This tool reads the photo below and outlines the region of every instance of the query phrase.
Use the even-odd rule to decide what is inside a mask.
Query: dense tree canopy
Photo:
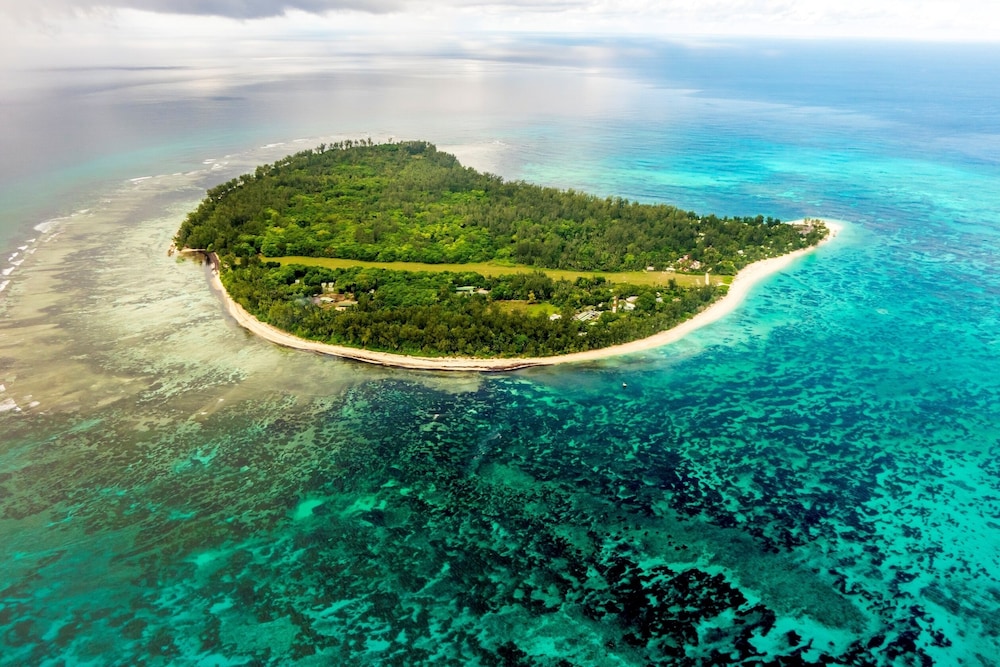
[[[611,271],[643,269],[647,266],[706,269],[729,276],[750,262],[816,243],[824,232],[818,229],[808,234],[772,219],[703,217],[666,205],[651,205],[511,182],[461,166],[455,157],[423,142],[373,145],[365,143],[303,151],[210,190],[207,197],[182,225],[177,238],[179,246],[211,249],[240,256],[259,253],[269,257],[292,255],[386,261],[457,263],[502,260],[537,267]]]
[[[473,273],[427,273],[355,268],[343,269],[255,263],[223,273],[223,281],[229,294],[260,319],[299,336],[333,343],[408,354],[468,356],[543,356],[605,347],[645,337],[679,323],[711,302],[725,287],[682,288],[671,282],[661,288],[608,283],[601,279],[557,282],[540,272],[488,277]]]
[[[673,282],[658,288],[606,283],[602,279],[554,280],[537,268],[613,271],[653,268],[732,274],[750,262],[817,243],[827,231],[819,224],[800,229],[772,219],[702,217],[667,205],[649,205],[512,182],[461,166],[455,157],[424,142],[376,144],[363,140],[301,152],[211,189],[199,207],[186,218],[176,237],[177,246],[215,251],[222,259],[222,278],[230,295],[260,319],[301,336],[334,343],[406,353],[473,356],[535,356],[598,348],[646,336],[682,321],[725,292],[722,286],[682,287]],[[387,269],[284,266],[261,258],[293,255],[376,261],[443,263],[497,262],[527,266],[525,273],[492,278],[475,273],[391,271]]]

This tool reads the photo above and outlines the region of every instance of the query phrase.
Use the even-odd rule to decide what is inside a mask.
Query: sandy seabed
[[[646,351],[677,341],[693,331],[718,320],[735,310],[744,300],[754,285],[766,278],[786,268],[799,258],[813,252],[836,237],[843,227],[839,221],[813,218],[824,222],[831,232],[819,244],[777,257],[758,261],[742,269],[733,280],[726,295],[689,319],[672,328],[646,338],[619,345],[581,352],[545,357],[488,359],[453,357],[425,357],[402,355],[323,343],[300,338],[258,320],[229,296],[220,280],[217,267],[213,268],[211,275],[212,286],[222,300],[226,311],[238,324],[261,338],[285,347],[356,360],[379,365],[416,370],[482,372],[502,372],[531,367],[595,361],[621,355]],[[797,224],[804,220],[796,220],[789,224]]]

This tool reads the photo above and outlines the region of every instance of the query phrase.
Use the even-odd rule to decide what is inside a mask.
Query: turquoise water
[[[326,125],[304,112],[247,123],[245,147],[198,152],[198,141],[171,152],[171,136],[153,149],[185,170],[133,183],[121,179],[176,171],[109,151],[83,158],[81,163],[124,160],[87,199],[57,189],[69,210],[91,208],[43,233],[7,226],[12,250],[35,236],[0,302],[0,559],[0,664],[608,665],[713,664],[994,665],[1000,633],[1000,277],[1000,164],[989,150],[1000,139],[997,92],[982,83],[1000,62],[995,51],[916,52],[909,47],[836,48],[745,46],[730,58],[669,47],[629,56],[604,72],[506,63],[465,78],[457,66],[420,102],[405,102],[426,81],[401,73],[337,95],[355,105]],[[282,350],[255,339],[224,319],[199,267],[165,256],[171,234],[206,186],[300,144],[254,149],[259,135],[284,132],[280,140],[366,131],[430,138],[474,165],[514,178],[728,214],[823,215],[848,221],[840,238],[761,285],[734,314],[666,348],[600,363],[484,377],[397,372]],[[293,85],[244,91],[249,101],[266,100]],[[534,106],[520,96],[548,91]]]

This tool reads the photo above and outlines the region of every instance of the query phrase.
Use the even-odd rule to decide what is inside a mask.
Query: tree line
[[[296,255],[379,261],[407,261],[433,263],[503,261],[537,267],[595,271],[619,271],[670,267],[731,275],[751,262],[817,243],[826,232],[819,224],[805,233],[774,218],[701,216],[667,205],[642,204],[615,197],[606,198],[516,182],[463,167],[455,157],[425,142],[381,144],[362,142],[303,151],[214,188],[182,225],[176,238],[180,246],[209,249],[239,257],[261,254],[270,258]]]
[[[663,287],[611,284],[602,279],[555,280],[541,272],[486,277],[477,273],[413,272],[357,267],[334,269],[256,262],[235,266],[221,276],[228,293],[258,319],[299,336],[325,342],[407,354],[430,356],[514,357],[554,355],[605,347],[652,335],[685,320],[724,293],[725,286],[682,287],[673,282]],[[502,304],[512,301],[553,304],[559,317],[506,308]],[[586,322],[574,317],[582,310],[591,310],[598,316]],[[337,310],[335,297],[349,298],[350,308]],[[330,296],[331,303],[323,304],[322,295]],[[625,311],[625,303],[632,303],[633,310]]]

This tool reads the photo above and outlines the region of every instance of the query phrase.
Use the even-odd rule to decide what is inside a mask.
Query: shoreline
[[[776,257],[758,261],[745,267],[736,274],[725,295],[697,314],[674,327],[649,337],[610,347],[547,357],[487,359],[452,357],[421,357],[374,351],[313,341],[297,337],[258,320],[228,295],[220,279],[217,259],[211,254],[195,251],[208,257],[210,285],[222,301],[226,313],[245,329],[270,342],[284,347],[384,366],[414,370],[472,372],[506,372],[524,368],[593,361],[654,349],[681,339],[689,333],[716,321],[737,309],[743,302],[753,287],[764,279],[786,268],[799,258],[810,254],[836,237],[843,228],[837,221],[815,218],[825,223],[830,233],[816,245]],[[803,220],[793,220],[789,224],[799,223]]]

